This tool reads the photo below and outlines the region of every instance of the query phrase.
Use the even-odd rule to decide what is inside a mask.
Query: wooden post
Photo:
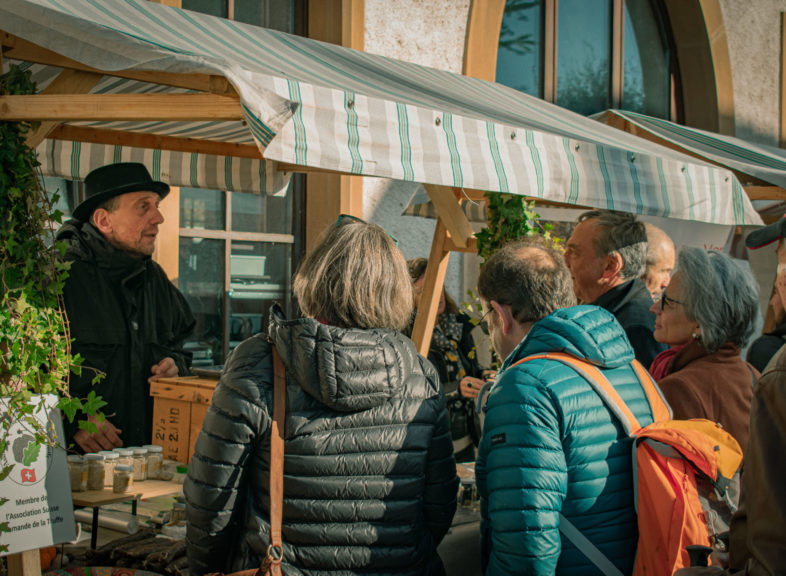
[[[40,554],[38,549],[36,549],[9,555],[7,558],[8,572],[9,576],[41,576],[41,569]]]
[[[412,339],[419,353],[427,356],[436,319],[441,292],[444,287],[444,282],[450,253],[446,248],[447,230],[440,217],[437,222],[426,271],[423,286],[412,335]]]

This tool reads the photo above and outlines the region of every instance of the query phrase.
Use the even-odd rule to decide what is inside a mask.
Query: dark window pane
[[[186,346],[193,352],[193,366],[207,366],[223,363],[223,345],[222,338],[223,330],[222,299],[224,292],[223,282],[224,274],[224,241],[198,238],[189,238],[181,237],[179,244],[179,270],[178,287],[188,302],[196,319],[195,331]]]
[[[500,83],[537,97],[541,97],[542,91],[541,9],[539,0],[511,0],[506,3],[501,29],[497,60],[496,81]]]
[[[224,191],[188,188],[181,188],[180,195],[180,227],[216,230],[223,230],[225,222],[225,210]]]
[[[234,0],[234,20],[290,33],[294,33],[294,0]]]
[[[292,217],[292,210],[291,191],[285,196],[281,197],[243,193],[233,193],[232,198],[232,231],[267,233],[278,233],[287,234],[291,233]]]
[[[181,0],[181,6],[182,8],[210,15],[227,18],[227,0]]]
[[[624,45],[624,80],[622,108],[662,118],[668,118],[670,97],[669,90],[669,75],[668,64],[669,58],[666,41],[663,37],[658,16],[653,10],[650,0],[627,0],[625,14]]]
[[[559,105],[584,115],[595,113],[610,108],[611,0],[560,0],[558,12],[557,101]]]
[[[289,290],[287,279],[291,277],[291,264],[292,244],[286,244],[246,242],[234,241],[232,245],[230,271],[231,277],[229,346],[230,350],[243,340],[257,333],[267,330],[266,317],[268,310],[275,302],[279,302],[285,310],[289,307],[287,301]]]

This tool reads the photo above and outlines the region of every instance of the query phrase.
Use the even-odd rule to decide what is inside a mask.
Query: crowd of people
[[[279,306],[270,310],[268,331],[245,340],[228,358],[196,444],[185,486],[189,567],[193,575],[256,568],[267,552],[271,529],[269,471],[274,397],[272,347],[279,352],[287,373],[283,513],[283,563],[285,574],[446,574],[436,549],[450,528],[457,506],[457,462],[474,461],[481,506],[480,563],[485,574],[597,574],[597,565],[560,531],[566,523],[578,529],[622,574],[632,573],[637,536],[630,439],[598,394],[574,370],[544,354],[561,352],[590,363],[602,372],[642,426],[653,422],[653,412],[636,374],[637,362],[648,368],[677,419],[704,418],[718,423],[735,438],[745,453],[741,504],[730,531],[730,570],[740,574],[780,574],[786,565],[786,501],[777,489],[786,483],[781,456],[786,445],[786,339],[786,274],[786,218],[748,236],[751,250],[777,241],[781,261],[771,303],[775,326],[751,344],[747,361],[740,355],[752,339],[759,314],[758,287],[749,270],[723,253],[685,246],[678,250],[663,231],[628,214],[595,210],[581,214],[563,252],[541,239],[524,239],[503,246],[482,265],[477,286],[489,339],[501,366],[495,371],[477,361],[476,324],[442,291],[428,358],[421,357],[409,337],[425,279],[426,259],[405,260],[394,238],[377,225],[341,216],[300,264],[292,286],[303,316],[288,320]],[[64,296],[75,351],[108,374],[96,390],[108,403],[110,417],[87,429],[69,428],[69,438],[86,452],[149,442],[151,408],[144,381],[188,372],[183,342],[195,324],[187,303],[151,257],[162,216],[157,206],[170,189],[152,179],[142,164],[112,164],[87,175],[86,198],[58,235],[68,246],[65,258],[73,263]],[[88,376],[73,381],[72,392],[87,395]]]

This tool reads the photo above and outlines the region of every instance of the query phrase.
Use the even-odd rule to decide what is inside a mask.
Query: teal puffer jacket
[[[482,511],[483,560],[488,576],[524,574],[531,576],[556,574],[583,576],[601,573],[567,540],[559,534],[560,511],[626,575],[632,572],[637,536],[633,496],[632,442],[589,384],[568,367],[554,360],[537,359],[511,367],[516,361],[535,354],[559,351],[587,360],[600,367],[643,426],[653,422],[649,405],[630,364],[635,356],[624,332],[611,313],[594,306],[579,306],[558,310],[534,325],[528,335],[505,361],[487,398],[485,422],[476,471]]]

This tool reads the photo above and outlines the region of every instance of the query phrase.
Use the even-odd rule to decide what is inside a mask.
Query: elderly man
[[[56,237],[67,244],[65,260],[71,263],[70,274],[64,288],[64,301],[72,339],[72,353],[79,353],[84,359],[82,376],[72,376],[70,388],[74,397],[86,397],[93,388],[108,404],[102,409],[108,419],[98,424],[94,433],[67,424],[67,437],[88,453],[125,445],[130,446],[150,443],[152,434],[152,400],[149,394],[149,380],[156,377],[169,377],[188,373],[190,354],[182,349],[183,340],[192,332],[195,321],[183,296],[169,280],[161,267],[151,259],[162,215],[158,208],[160,201],[169,193],[169,185],[153,180],[144,165],[136,163],[116,163],[93,170],[85,178],[86,198],[73,211],[74,219],[65,222]],[[91,389],[91,383],[95,370],[105,372],[105,378]]]
[[[675,264],[676,254],[675,245],[669,236],[660,228],[650,223],[645,223],[646,233],[648,246],[644,272],[641,277],[654,300],[659,299],[663,291],[669,284]]]
[[[504,360],[486,400],[484,429],[475,471],[481,500],[482,560],[486,575],[599,574],[593,562],[584,556],[562,532],[572,527],[582,533],[618,571],[626,575],[632,572],[637,539],[636,518],[634,507],[630,440],[595,390],[575,370],[554,359],[537,358],[518,363],[529,356],[561,351],[600,368],[644,426],[652,422],[649,405],[632,367],[633,351],[621,327],[612,314],[597,306],[576,306],[569,275],[560,253],[541,245],[518,243],[504,246],[485,263],[479,276],[478,291],[488,319],[489,333],[496,351]],[[614,573],[608,563],[603,572]]]
[[[644,225],[631,214],[597,210],[586,212],[579,217],[577,225],[567,243],[564,258],[573,280],[574,292],[581,303],[597,305],[611,312],[622,326],[633,348],[637,360],[648,369],[654,358],[666,348],[653,338],[655,316],[649,309],[654,301],[641,278],[647,249],[647,238]]]

